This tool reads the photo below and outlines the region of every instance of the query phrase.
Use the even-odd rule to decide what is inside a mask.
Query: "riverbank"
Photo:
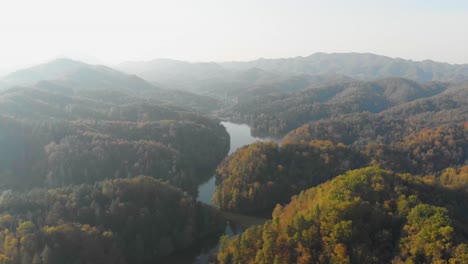
[[[218,250],[219,240],[222,235],[232,236],[241,234],[243,232],[248,228],[255,225],[262,225],[269,219],[251,216],[250,216],[228,212],[220,211],[210,205],[204,204],[202,205],[217,211],[220,217],[226,224],[225,229],[223,230],[216,230],[210,235],[198,241],[196,245],[190,247],[184,250],[179,251],[170,256],[161,259],[158,263],[167,264],[209,264],[209,260],[215,258]]]
[[[229,212],[225,212],[221,211],[220,213],[223,218],[227,220],[226,221],[230,223],[234,223],[237,227],[238,226],[242,227],[246,229],[249,227],[256,225],[262,225],[269,219],[251,216],[240,214],[233,213]]]
[[[215,208],[211,200],[216,188],[215,181],[213,174],[208,181],[198,186],[198,196],[197,200],[204,205],[216,210],[220,217],[226,224],[225,229],[218,232],[214,226],[213,234],[206,236],[191,247],[176,253],[157,262],[165,264],[207,264],[216,257],[219,245],[219,240],[222,235],[234,236],[240,234],[246,229],[255,225],[262,225],[268,220],[269,214],[265,218],[220,211]],[[241,147],[259,141],[280,141],[277,139],[255,137],[251,135],[251,131],[249,126],[245,124],[238,124],[224,121],[220,123],[225,126],[230,136],[230,147],[229,154],[231,154]]]

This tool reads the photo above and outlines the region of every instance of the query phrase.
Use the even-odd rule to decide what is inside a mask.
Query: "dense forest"
[[[430,83],[422,84],[404,79],[389,78],[371,82],[353,81],[338,82],[323,86],[315,86],[296,92],[285,94],[271,94],[253,97],[249,100],[245,100],[226,110],[223,114],[237,121],[247,123],[251,125],[253,133],[257,135],[282,135],[299,126],[308,122],[331,118],[345,114],[365,112],[378,113],[397,106],[422,98],[427,98],[451,89],[458,89],[445,83]]]
[[[253,132],[259,131],[264,134],[281,134],[288,131],[280,146],[272,142],[253,144],[240,149],[225,159],[217,169],[217,188],[212,200],[219,209],[255,214],[273,210],[272,219],[262,226],[251,227],[242,234],[233,238],[223,237],[217,258],[219,263],[466,263],[468,259],[466,205],[462,202],[466,199],[468,142],[468,89],[465,83],[454,84],[436,83],[421,84],[406,80],[387,79],[377,81],[325,86],[282,95],[253,98],[250,109],[237,104],[238,112],[252,113]]]
[[[283,203],[289,201],[290,197],[300,191],[319,184],[351,169],[365,165],[364,158],[357,152],[341,144],[336,145],[328,141],[314,141],[309,144],[289,144],[279,147],[275,142],[258,143],[252,144],[240,149],[225,160],[218,168],[216,172],[217,178],[217,188],[212,200],[219,209],[238,212],[249,213],[269,212],[278,203]]]
[[[108,178],[126,178],[141,175],[153,176],[170,182],[195,194],[197,184],[206,180],[210,173],[227,153],[229,146],[229,137],[223,127],[216,122],[202,119],[198,122],[180,119],[143,122],[94,120],[58,121],[26,121],[13,118],[3,117],[1,121],[0,141],[3,147],[0,152],[2,168],[0,172],[1,184],[4,188],[26,188],[34,186],[64,186],[69,184],[90,183]]]
[[[87,263],[152,263],[179,250],[186,249],[197,241],[222,231],[224,222],[217,211],[196,201],[197,186],[208,179],[213,171],[229,150],[229,136],[218,120],[206,117],[200,113],[217,106],[217,100],[184,92],[163,90],[135,76],[129,76],[104,66],[95,66],[69,60],[57,60],[50,63],[17,72],[5,77],[3,83],[12,87],[0,92],[0,206],[0,263],[10,264]]]
[[[309,189],[292,198],[291,202],[283,207],[279,205],[274,210],[272,220],[261,226],[251,227],[241,235],[230,240],[224,236],[218,257],[219,263],[466,263],[468,259],[468,252],[466,222],[466,192],[441,187],[437,184],[424,182],[419,178],[409,174],[398,174],[374,166],[349,172],[317,187]]]
[[[154,263],[169,255],[180,252],[221,231],[228,215],[234,213],[272,217],[263,225],[253,226],[240,235],[222,238],[215,262],[224,263],[468,263],[468,232],[465,203],[468,187],[468,92],[466,67],[428,62],[414,62],[363,54],[316,54],[309,57],[283,60],[262,60],[244,63],[189,63],[167,60],[119,65],[120,69],[141,75],[149,81],[102,66],[61,59],[10,74],[1,80],[0,97],[0,264]],[[259,142],[244,146],[228,156],[230,136],[220,122],[223,118],[249,124],[255,135],[285,136],[281,143]],[[198,186],[214,174],[217,180],[212,207],[197,201]]]
[[[26,188],[41,186],[56,187],[71,184],[90,183],[110,178],[129,178],[141,175],[151,176],[166,180],[194,194],[198,183],[203,182],[226,154],[229,148],[229,136],[217,120],[213,120],[191,110],[152,100],[150,95],[144,99],[138,95],[143,92],[147,95],[153,91],[159,93],[159,89],[141,79],[123,74],[109,68],[90,65],[68,60],[58,60],[50,63],[17,72],[5,78],[8,83],[28,84],[43,78],[59,78],[59,80],[43,80],[29,87],[17,87],[0,93],[1,126],[0,139],[2,146],[0,162],[4,165],[0,169],[1,185],[5,188]]]
[[[217,169],[217,188],[213,198],[215,204],[220,209],[251,213],[272,209],[277,202],[282,204],[288,201],[290,196],[308,188],[313,187],[351,169],[378,163],[382,167],[397,172],[425,176],[431,175],[439,177],[446,168],[460,166],[466,163],[468,152],[468,110],[466,102],[468,89],[461,88],[453,88],[442,94],[398,105],[380,113],[361,112],[342,115],[306,124],[288,133],[284,138],[280,147],[273,143],[257,143],[244,147],[224,160]]]
[[[129,263],[150,263],[177,250],[188,247],[197,239],[222,228],[222,222],[215,211],[195,202],[193,198],[168,184],[149,177],[137,177],[129,179],[121,179],[107,180],[90,184],[84,184],[55,189],[35,189],[26,192],[4,191],[0,197],[0,263],[8,264],[98,263],[120,264]]]
[[[360,141],[353,145],[346,145],[341,142],[335,143],[330,140],[313,140],[306,142],[302,138],[300,143],[292,143],[288,137],[280,148],[274,142],[264,143],[257,143],[244,147],[226,159],[217,169],[217,188],[213,198],[215,204],[219,209],[253,213],[273,208],[278,203],[284,203],[288,201],[290,196],[310,187],[315,186],[351,169],[373,164],[379,164],[384,168],[392,169],[398,172],[405,172],[417,175],[440,175],[443,170],[450,167],[463,165],[466,161],[468,153],[468,122],[432,129],[427,128],[407,135],[402,141],[392,141],[388,144],[371,141],[364,145]]]

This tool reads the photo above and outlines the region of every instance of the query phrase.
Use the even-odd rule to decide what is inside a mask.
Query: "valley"
[[[92,263],[96,255],[99,263],[389,263],[449,261],[460,264],[468,254],[465,199],[467,187],[468,119],[468,84],[464,65],[444,66],[435,62],[416,62],[365,54],[314,54],[310,57],[233,63],[190,63],[166,60],[119,65],[115,68],[61,59],[15,72],[1,79],[0,110],[0,263],[33,263],[37,264]],[[422,223],[434,223],[433,229],[427,229]],[[413,68],[424,73],[411,76]],[[319,64],[341,66],[317,68]],[[364,63],[375,70],[362,69]]]
[[[200,0],[196,1],[94,0],[2,1],[0,15],[0,264],[468,264],[468,53],[468,1],[456,0],[433,1],[415,0],[376,1],[308,0],[282,1],[260,0]]]

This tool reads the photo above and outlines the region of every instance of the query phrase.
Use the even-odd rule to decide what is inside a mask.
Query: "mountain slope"
[[[72,72],[84,67],[87,67],[87,64],[69,59],[62,58],[54,60],[48,63],[42,64],[25,69],[19,70],[9,74],[3,78],[3,81],[11,84],[12,85],[27,85],[34,84],[41,80],[50,80],[61,79],[65,75]]]
[[[162,178],[195,194],[197,184],[205,179],[227,152],[229,139],[227,133],[218,121],[203,116],[189,108],[199,108],[207,109],[216,105],[216,100],[184,92],[160,90],[139,77],[127,75],[104,66],[95,66],[68,60],[59,60],[14,73],[7,78],[11,82],[39,80],[34,84],[23,87],[14,87],[0,92],[0,112],[4,118],[0,119],[0,146],[6,150],[0,154],[2,162],[6,161],[0,169],[1,183],[11,188],[28,187],[35,184],[39,186],[57,186],[95,181],[101,179],[113,177],[131,177],[141,174]],[[185,108],[171,105],[172,102]],[[11,147],[11,142],[15,142],[16,147]],[[43,78],[57,78],[49,80],[41,80]],[[142,130],[152,136],[143,135]],[[128,138],[135,133],[139,135]],[[119,133],[123,129],[127,133]],[[191,140],[192,136],[198,140]]]
[[[192,63],[163,59],[144,62],[125,62],[116,66],[116,68],[130,74],[135,74],[151,82],[153,82],[163,87],[173,89],[180,89],[225,99],[243,100],[246,97],[279,92],[290,92],[300,90],[310,86],[328,83],[340,80],[351,80],[347,77],[334,74],[325,74],[315,75],[301,74],[293,75],[276,72],[267,71],[260,68],[254,67],[238,70],[234,70],[226,69],[218,63]]]
[[[465,227],[467,205],[459,202],[467,199],[467,192],[458,192],[423,182],[418,178],[408,174],[399,175],[375,166],[349,172],[317,187],[309,189],[292,198],[290,203],[284,207],[278,205],[273,214],[273,219],[262,226],[251,227],[242,234],[231,239],[223,237],[218,257],[219,263],[381,263],[466,263],[468,254],[467,233]]]
[[[179,89],[212,96],[222,99],[227,99],[234,102],[240,102],[249,97],[260,95],[269,95],[281,92],[290,92],[338,81],[349,81],[353,79],[367,81],[385,78],[403,78],[420,82],[440,81],[449,82],[456,82],[468,80],[468,65],[455,65],[431,61],[415,61],[364,53],[316,53],[306,57],[287,58],[277,59],[262,59],[244,62],[196,63],[162,59],[145,62],[127,62],[116,66],[118,70],[137,75],[164,88]]]
[[[150,83],[134,75],[129,75],[106,66],[98,65],[92,65],[68,59],[58,59],[53,61],[15,72],[7,76],[1,80],[0,90],[8,90],[12,88],[24,87],[42,90],[71,97],[82,97],[93,100],[118,100],[115,103],[142,101],[161,105],[166,104],[180,106],[185,108],[203,112],[209,112],[219,107],[220,102],[216,99],[198,95],[184,91],[178,91],[161,89]]]
[[[239,122],[249,123],[256,134],[273,134],[280,135],[307,122],[323,119],[342,114],[366,111],[377,113],[394,106],[412,101],[421,98],[432,96],[445,90],[450,84],[433,82],[424,84],[417,83],[409,80],[397,78],[389,78],[375,81],[345,81],[306,89],[288,94],[278,94],[254,97],[240,103],[225,111],[224,115]]]
[[[109,89],[120,90],[124,89],[135,90],[142,90],[155,89],[157,88],[138,77],[125,74],[108,67],[100,65],[92,65],[68,59],[58,59],[50,62],[14,72],[3,78],[2,81],[10,86],[29,86],[34,85],[41,81],[47,80],[76,89],[82,90]]]
[[[119,264],[142,263],[158,263],[160,258],[185,248],[217,230],[222,228],[221,220],[214,211],[204,207],[178,189],[166,183],[147,177],[138,177],[130,179],[113,179],[100,182],[50,189],[38,189],[22,192],[11,191],[4,195],[0,202],[1,213],[0,232],[7,235],[1,237],[1,262],[6,263],[46,263],[50,264],[79,263]]]

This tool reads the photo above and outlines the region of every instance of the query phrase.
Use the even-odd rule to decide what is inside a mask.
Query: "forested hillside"
[[[22,121],[17,119],[4,117],[1,120],[0,142],[3,146],[0,153],[2,165],[0,174],[1,186],[8,188],[24,188],[34,186],[61,186],[78,183],[91,183],[95,181],[110,178],[126,178],[141,175],[147,175],[167,180],[195,194],[196,186],[205,180],[227,152],[229,147],[229,137],[223,127],[216,122],[199,117],[199,121],[180,118],[176,116],[171,120],[141,122],[121,121],[88,121],[84,120],[70,121]],[[150,115],[143,111],[134,114]]]
[[[262,226],[251,227],[241,235],[230,240],[224,236],[218,257],[219,263],[466,263],[468,256],[466,217],[466,192],[443,188],[435,184],[426,183],[411,174],[397,174],[375,166],[349,172],[317,187],[309,189],[292,198],[291,202],[283,207],[278,205],[273,212],[273,219]]]
[[[0,264],[468,264],[468,29],[468,1],[456,0],[371,1],[313,0],[284,1],[90,0],[71,1],[49,0],[32,1],[19,0],[0,3]]]
[[[246,146],[230,156],[219,166],[216,172],[217,178],[217,187],[213,199],[214,203],[218,208],[235,212],[254,213],[268,212],[278,203],[286,203],[292,195],[312,186],[319,184],[351,169],[363,166],[366,160],[357,152],[355,152],[341,144],[337,145],[324,141],[314,141],[309,144],[293,145],[284,145],[280,147],[275,143],[271,142],[263,143],[257,143]]]
[[[241,235],[222,239],[217,261],[221,263],[416,263],[465,263],[468,255],[465,199],[468,184],[467,167],[468,143],[468,87],[466,82],[452,82],[464,78],[464,68],[432,64],[430,74],[424,63],[408,63],[408,71],[421,67],[423,82],[394,77],[374,80],[386,75],[384,70],[372,73],[338,67],[334,72],[303,71],[304,64],[291,61],[263,62],[256,69],[233,63],[214,64],[155,61],[149,69],[136,63],[127,67],[137,68],[149,77],[158,72],[168,73],[159,85],[109,68],[63,59],[16,72],[4,78],[0,102],[0,263],[22,264],[75,263],[152,263],[195,244],[222,229],[222,218],[231,212],[260,216],[274,214],[265,225],[250,228]],[[250,124],[255,135],[285,136],[281,143],[259,142],[242,147],[228,157],[230,136],[219,121],[203,114],[208,114]],[[213,196],[214,209],[196,201],[198,186],[212,176],[216,176],[216,189]],[[369,56],[369,67],[387,63],[385,59]],[[291,63],[297,65],[287,71],[282,68]],[[389,75],[409,77],[405,72]],[[196,91],[200,96],[178,88]],[[351,71],[352,79],[342,74]],[[314,67],[312,62],[306,62],[310,70]],[[356,64],[363,58],[356,55]]]
[[[173,105],[191,109],[203,112],[208,112],[216,109],[220,107],[220,102],[216,99],[183,91],[162,89],[134,75],[128,75],[106,66],[98,65],[92,65],[68,59],[58,59],[53,61],[26,69],[19,70],[6,76],[2,79],[2,86],[0,86],[0,90],[10,90],[11,93],[26,93],[30,96],[32,96],[30,89],[36,90],[41,90],[41,99],[49,97],[65,96],[69,98],[78,99],[84,99],[108,102],[113,99],[120,103],[144,102],[162,105]],[[17,90],[18,87],[29,88]]]
[[[225,111],[224,115],[228,116],[237,121],[251,124],[252,132],[258,135],[282,135],[296,128],[305,123],[333,117],[345,114],[364,112],[378,113],[390,108],[410,102],[417,99],[430,97],[445,91],[451,85],[444,83],[432,83],[422,84],[407,80],[391,78],[370,82],[343,82],[311,88],[289,94],[268,95],[255,97],[240,103]]]
[[[218,263],[466,263],[468,259],[466,206],[463,202],[467,195],[468,121],[468,89],[465,83],[448,85],[440,83],[420,84],[404,80],[389,79],[358,86],[329,86],[323,89],[311,89],[271,101],[276,108],[266,108],[261,113],[252,111],[265,120],[274,120],[266,131],[276,133],[280,119],[284,121],[284,131],[307,120],[312,121],[288,132],[280,146],[273,143],[257,143],[243,148],[225,159],[217,170],[217,188],[213,200],[220,209],[257,214],[265,210],[273,210],[272,220],[261,226],[251,227],[241,235],[230,238],[224,237],[218,256]],[[303,103],[311,98],[315,101],[315,107],[304,111],[303,119],[294,118]],[[259,99],[251,106],[261,108],[263,102]],[[288,116],[284,114],[289,107],[296,109]],[[319,113],[323,115],[313,120],[313,114]],[[329,109],[321,112],[317,109]]]
[[[304,125],[288,133],[284,139],[280,147],[273,143],[257,143],[243,148],[225,159],[217,169],[217,188],[213,200],[220,209],[252,213],[273,208],[276,203],[286,203],[290,196],[310,187],[315,186],[351,169],[378,163],[382,167],[400,173],[409,173],[422,176],[432,175],[438,178],[446,168],[461,166],[466,163],[468,154],[468,105],[466,101],[468,89],[463,86],[455,86],[436,96],[425,98],[396,106],[380,113],[360,112],[324,119]]]
[[[351,169],[377,163],[383,167],[399,172],[406,172],[418,175],[434,175],[439,176],[446,168],[463,165],[467,161],[468,151],[468,122],[440,127],[433,129],[428,128],[405,135],[402,141],[395,140],[388,144],[374,139],[374,141],[364,138],[358,138],[363,140],[347,146],[341,142],[336,143],[330,140],[318,140],[314,139],[306,142],[303,138],[297,143],[292,143],[290,138],[286,138],[282,146],[278,147],[275,143],[257,143],[244,147],[226,159],[217,169],[217,188],[213,198],[215,204],[219,209],[241,212],[256,213],[273,208],[276,203],[284,203],[288,201],[290,196],[310,187],[315,186]]]
[[[196,240],[222,227],[219,216],[211,209],[203,207],[186,194],[166,183],[161,182],[149,177],[136,177],[131,179],[117,179],[56,189],[35,189],[27,192],[3,191],[0,201],[0,263],[62,264],[67,263],[105,263],[114,264],[137,263],[153,263],[161,257],[189,246]]]
[[[0,263],[20,264],[25,263],[43,264],[86,263],[152,263],[179,250],[185,249],[199,240],[223,230],[223,222],[215,210],[201,205],[196,199],[198,185],[208,179],[213,171],[229,150],[229,135],[219,121],[202,115],[199,111],[217,107],[216,100],[183,92],[162,90],[135,76],[129,76],[106,67],[90,65],[68,60],[59,60],[17,72],[6,77],[4,82],[9,85],[0,95],[0,209]]]
[[[136,76],[129,76],[106,67],[90,65],[70,60],[62,59],[16,72],[6,77],[6,82],[17,84],[32,85],[27,87],[14,87],[0,93],[1,127],[2,157],[3,165],[0,172],[1,185],[8,188],[23,188],[33,186],[62,186],[70,184],[89,183],[110,178],[125,178],[146,175],[166,180],[195,194],[197,184],[205,180],[209,174],[226,154],[229,147],[229,138],[225,130],[216,120],[212,120],[190,110],[170,105],[172,100],[167,101],[162,97],[155,96],[162,91]]]

